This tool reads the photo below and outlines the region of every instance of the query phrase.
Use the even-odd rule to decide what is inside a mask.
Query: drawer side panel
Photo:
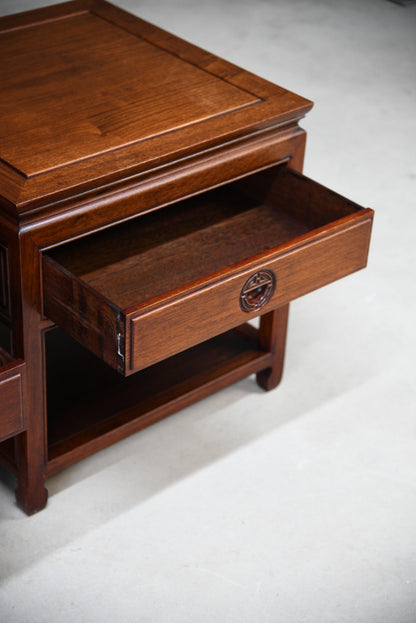
[[[118,309],[97,292],[80,281],[51,258],[45,255],[43,262],[44,292],[44,311],[47,316],[82,344],[112,367],[124,374],[124,322]]]

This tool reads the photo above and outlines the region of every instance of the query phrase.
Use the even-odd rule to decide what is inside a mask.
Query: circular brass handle
[[[265,306],[273,294],[275,289],[276,279],[274,273],[269,270],[260,270],[252,275],[245,283],[240,294],[240,305],[242,310],[246,312],[254,312]]]

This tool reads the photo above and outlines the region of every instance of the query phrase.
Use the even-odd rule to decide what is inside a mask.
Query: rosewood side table
[[[77,0],[0,19],[0,112],[0,458],[17,477],[17,501],[29,515],[46,505],[45,478],[126,436],[254,372],[260,386],[269,391],[281,380],[289,301],[366,266],[373,214],[301,175],[306,133],[297,125],[312,103],[147,23],[102,0]],[[247,321],[260,316],[258,330]]]

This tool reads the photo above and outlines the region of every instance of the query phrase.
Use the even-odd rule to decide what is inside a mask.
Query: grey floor
[[[46,511],[27,519],[16,506],[7,479],[0,480],[0,620],[4,623],[98,622],[149,623],[302,623],[416,623],[416,425],[415,366],[416,74],[416,6],[405,8],[386,0],[209,0],[119,0],[120,5],[242,66],[314,100],[316,105],[303,124],[309,133],[305,173],[377,212],[368,269],[292,303],[285,374],[279,390],[262,394],[250,378],[49,479],[50,500]],[[41,6],[42,0],[0,0],[1,14]]]

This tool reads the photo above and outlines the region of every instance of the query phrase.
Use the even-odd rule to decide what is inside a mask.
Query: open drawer
[[[123,374],[128,375],[243,323],[252,317],[272,310],[304,294],[364,267],[367,259],[373,212],[362,208],[285,166],[278,166],[141,216],[133,220],[50,250],[43,256],[44,294],[44,309],[47,316],[111,366]]]
[[[22,395],[22,375],[25,365],[23,361],[19,360],[14,360],[7,352],[0,348],[0,441],[17,434],[23,430]]]

